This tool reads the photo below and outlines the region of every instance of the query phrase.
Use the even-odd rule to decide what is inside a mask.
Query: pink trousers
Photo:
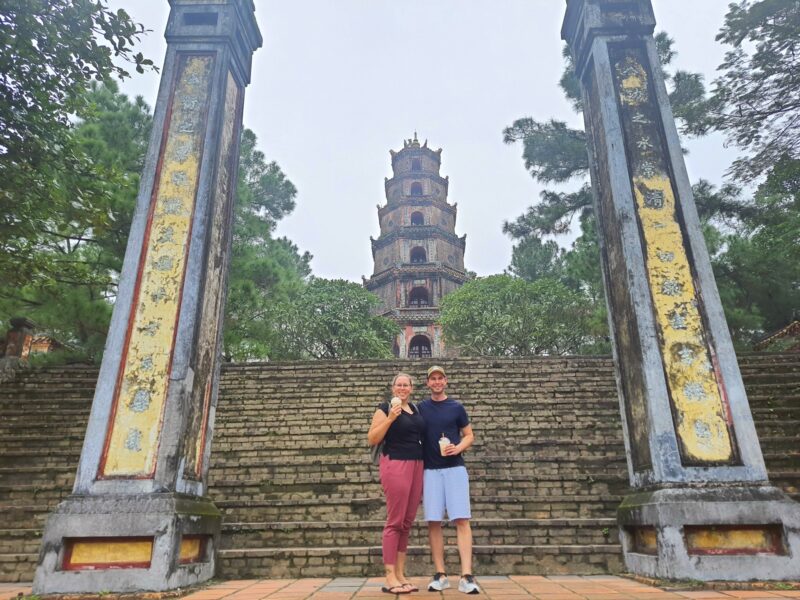
[[[388,565],[395,565],[397,560],[397,552],[407,552],[410,531],[413,523],[421,500],[423,487],[423,462],[419,460],[393,460],[384,455],[380,460],[380,479],[386,499],[387,511],[387,518],[382,537],[383,564]]]

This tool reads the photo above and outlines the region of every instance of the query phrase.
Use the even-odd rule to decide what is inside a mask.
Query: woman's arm
[[[388,417],[381,409],[376,409],[372,419],[372,422],[368,432],[368,441],[369,445],[375,445],[381,442],[394,421],[398,418],[402,409],[399,405],[390,408]]]

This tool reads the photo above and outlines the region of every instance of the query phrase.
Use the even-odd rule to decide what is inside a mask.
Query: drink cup
[[[446,447],[450,445],[450,440],[446,437],[442,436],[439,441],[440,451],[440,452],[442,456],[446,456],[445,451]]]

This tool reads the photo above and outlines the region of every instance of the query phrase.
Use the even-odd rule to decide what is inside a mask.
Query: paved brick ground
[[[800,591],[744,591],[740,590],[722,591],[670,591],[642,584],[628,579],[612,576],[494,576],[477,578],[483,593],[476,597],[494,600],[634,600],[738,599],[800,598]],[[351,600],[386,600],[390,595],[381,592],[382,579],[376,578],[329,578],[323,579],[238,580],[221,582],[185,596],[184,600]],[[458,600],[466,597],[453,588],[442,593],[421,592],[408,595],[410,600]],[[30,594],[30,586],[26,584],[0,584],[0,600],[9,600],[18,596]],[[427,578],[412,578],[413,582],[424,590]]]

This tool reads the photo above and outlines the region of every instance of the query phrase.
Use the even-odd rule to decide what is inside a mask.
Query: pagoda
[[[371,240],[374,267],[372,276],[364,281],[364,286],[382,300],[379,314],[394,319],[402,328],[395,341],[393,351],[396,356],[403,358],[421,358],[455,356],[456,348],[446,348],[438,320],[442,298],[462,285],[468,278],[464,265],[465,236],[458,237],[455,232],[457,205],[447,203],[449,179],[440,175],[441,151],[429,149],[426,141],[421,146],[415,133],[413,139],[405,140],[401,151],[390,151],[393,176],[385,180],[386,205],[378,206],[380,236]]]

